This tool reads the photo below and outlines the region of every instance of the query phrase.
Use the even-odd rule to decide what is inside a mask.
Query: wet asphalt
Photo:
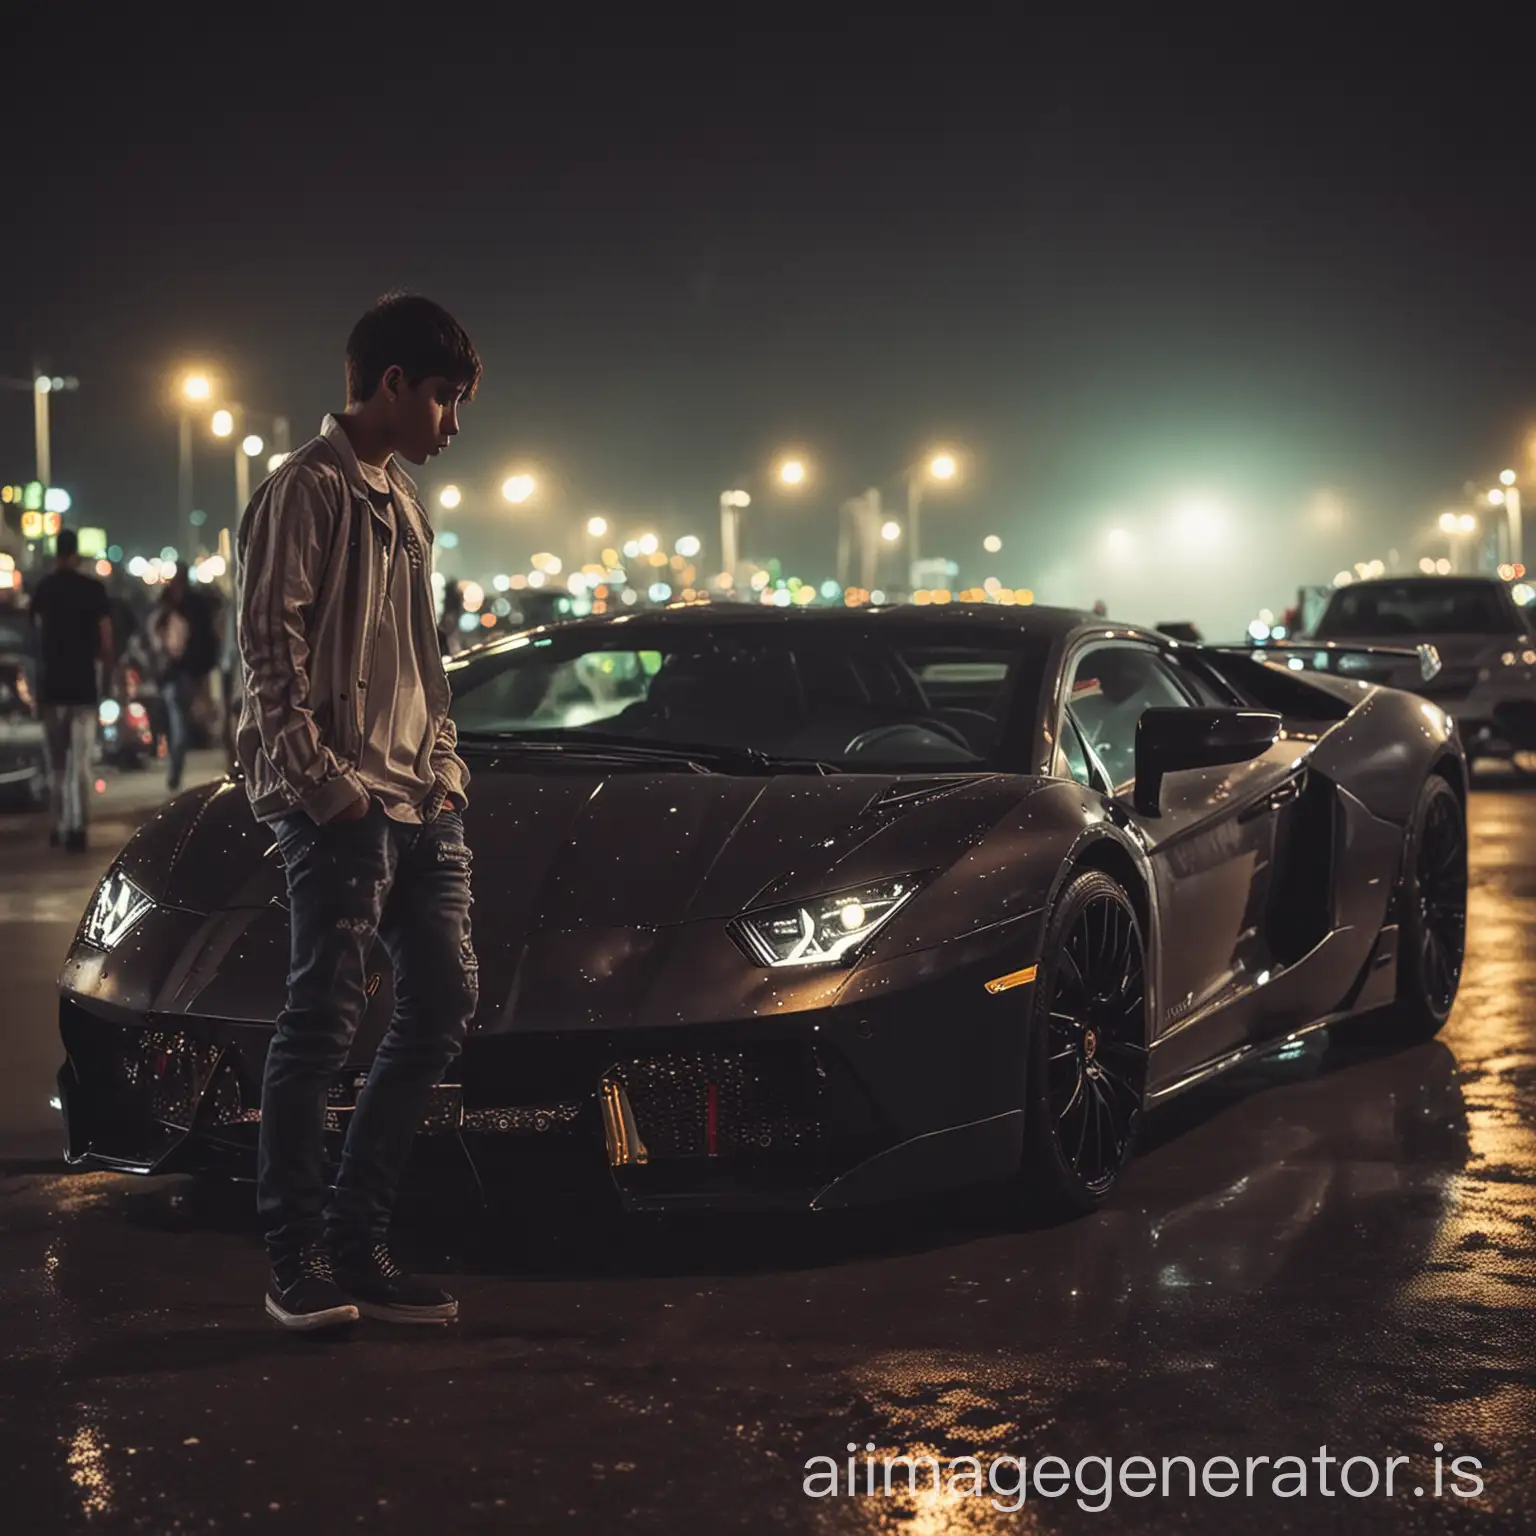
[[[52,984],[81,907],[132,816],[98,826],[96,850],[73,861],[49,852],[35,823],[0,819],[0,1531],[496,1532],[532,1528],[853,1532],[1536,1530],[1536,794],[1495,785],[1474,795],[1469,963],[1455,1014],[1438,1041],[1404,1049],[1322,1035],[1167,1108],[1105,1211],[1068,1225],[1031,1228],[987,1192],[852,1219],[639,1221],[617,1217],[596,1192],[571,1201],[515,1190],[490,1208],[414,1201],[400,1224],[405,1253],[450,1278],[463,1318],[446,1330],[364,1324],[342,1339],[282,1335],[262,1315],[263,1256],[247,1192],[65,1171],[50,1097],[56,1061]],[[913,1494],[899,1469],[892,1493],[848,1494],[849,1443],[863,1491],[870,1458],[934,1456]],[[1341,1465],[1396,1464],[1393,1496],[1344,1492]],[[1050,1457],[1077,1469],[1064,1491],[1050,1463],[1019,1509],[1011,1457]],[[1212,1481],[1191,1497],[1180,1463],[1163,1495],[1162,1459],[1184,1456]],[[1364,1491],[1374,1468],[1345,1468]]]

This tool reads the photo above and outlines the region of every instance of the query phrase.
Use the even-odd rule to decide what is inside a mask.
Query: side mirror
[[[1278,714],[1230,708],[1155,708],[1147,708],[1138,719],[1135,742],[1135,808],[1144,815],[1159,816],[1162,782],[1166,773],[1249,761],[1267,751],[1279,737],[1282,721]]]

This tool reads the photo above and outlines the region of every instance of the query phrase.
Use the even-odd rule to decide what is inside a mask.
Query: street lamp
[[[36,374],[29,386],[24,382],[15,380],[22,388],[30,387],[34,398],[35,434],[35,474],[38,481],[46,487],[51,483],[51,397],[55,394],[79,389],[77,378]]]
[[[520,472],[510,475],[503,483],[501,489],[504,499],[511,505],[522,505],[529,501],[537,490],[537,479],[529,472]]]
[[[586,527],[588,535],[595,539],[600,539],[607,535],[609,525],[606,519],[599,515],[595,515],[589,518]]]
[[[1002,548],[1002,541],[1000,537],[994,534],[986,537],[983,541],[983,549],[990,554],[998,554]]]
[[[1513,469],[1504,469],[1498,478],[1505,489],[1502,498],[1507,520],[1508,561],[1512,564],[1523,563],[1522,501],[1517,483],[1518,476]]]
[[[1447,564],[1449,569],[1459,570],[1462,564],[1461,553],[1466,540],[1478,530],[1477,518],[1471,513],[1448,510],[1439,515],[1438,522],[1439,530],[1448,537],[1450,558]]]
[[[887,520],[881,527],[880,531],[882,540],[889,544],[894,544],[901,538],[901,525],[893,520]]]
[[[721,492],[719,504],[721,536],[721,571],[734,579],[737,575],[740,513],[752,504],[751,493],[744,489],[732,489]],[[780,488],[795,493],[805,488],[811,476],[811,464],[802,454],[790,453],[779,456],[772,475]]]
[[[751,504],[752,497],[745,490],[735,489],[722,492],[719,505],[721,533],[722,571],[734,579],[737,573],[738,555],[739,512]]]
[[[456,485],[450,484],[443,487],[438,494],[439,505],[445,510],[453,510],[461,504],[462,496],[461,489]]]
[[[920,514],[924,491],[929,482],[945,485],[955,482],[959,473],[959,462],[955,452],[941,448],[929,454],[923,461],[909,469],[907,477],[907,542],[911,584],[916,587],[918,580],[916,568],[921,559]]]
[[[209,429],[217,439],[233,439],[236,450],[234,456],[236,503],[235,518],[243,514],[250,498],[250,462],[265,454],[267,443],[259,434],[246,432],[248,412],[239,401],[228,400],[209,417]],[[289,445],[289,424],[286,417],[262,415],[261,419],[271,421],[273,433],[273,454],[266,464],[269,473],[287,457]],[[184,427],[182,500],[186,506],[186,520],[191,521],[191,478],[190,427]],[[183,380],[182,396],[189,401],[211,397],[212,387],[205,375],[193,374]],[[208,388],[208,397],[202,394],[205,384]],[[183,422],[190,420],[184,409]]]
[[[201,369],[192,369],[180,375],[174,392],[178,411],[178,512],[177,535],[179,540],[190,526],[193,503],[193,411],[199,407],[205,407],[213,397],[214,385],[210,375]]]

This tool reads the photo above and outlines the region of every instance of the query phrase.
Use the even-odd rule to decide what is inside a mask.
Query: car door
[[[1301,767],[1295,742],[1281,741],[1260,757],[1244,764],[1174,772],[1165,779],[1158,815],[1143,814],[1133,805],[1136,725],[1144,709],[1232,703],[1198,678],[1148,644],[1116,640],[1088,644],[1068,661],[1063,708],[1109,782],[1118,818],[1143,840],[1153,869],[1160,918],[1159,1017],[1153,1021],[1154,1063],[1150,1087],[1167,1086],[1199,1063],[1247,1041],[1247,1014],[1230,1006],[1266,980],[1273,965],[1265,919],[1272,881],[1277,820],[1299,792]]]

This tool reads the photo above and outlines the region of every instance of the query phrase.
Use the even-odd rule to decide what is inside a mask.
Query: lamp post
[[[721,572],[735,580],[738,573],[739,558],[740,512],[752,504],[752,495],[748,490],[738,488],[722,491],[719,503],[721,539]],[[806,458],[796,452],[780,456],[775,466],[773,478],[781,488],[792,493],[806,488],[810,478],[810,467]]]
[[[52,377],[40,375],[35,378],[34,388],[35,438],[35,471],[37,480],[45,487],[51,485],[51,432],[49,404],[52,391]]]
[[[242,513],[249,498],[249,472],[247,458],[243,450],[243,410],[238,404],[221,407],[213,413],[210,423],[212,433],[216,438],[230,438],[235,444],[235,487],[238,507],[237,518]],[[195,537],[189,535],[189,547]]]
[[[929,483],[949,484],[955,481],[959,472],[959,463],[955,454],[947,450],[937,450],[907,471],[907,527],[906,531],[911,584],[915,589],[919,579],[917,567],[921,560],[920,514],[926,488]]]
[[[290,452],[290,425],[286,416],[258,413],[261,420],[271,424],[272,437],[270,445],[246,430],[248,412],[240,402],[226,401],[210,412],[209,427],[215,437],[231,439],[234,445],[236,506],[234,521],[238,521],[250,499],[250,460],[264,453],[269,445],[273,451],[266,468],[274,470]],[[194,491],[194,416],[213,406],[217,387],[208,373],[195,369],[181,375],[176,392],[178,411],[178,507],[177,544],[185,538],[190,549],[198,537],[192,526]]]
[[[1477,532],[1477,520],[1471,513],[1447,511],[1440,515],[1438,522],[1439,530],[1447,536],[1451,569],[1459,574],[1462,564],[1462,551],[1468,538]]]
[[[722,492],[719,503],[721,539],[721,571],[734,580],[737,573],[738,557],[739,512],[751,504],[751,495],[744,490],[733,489]]]
[[[222,409],[214,413],[214,432],[216,436],[232,438],[235,446],[236,522],[242,516],[250,499],[250,462],[264,455],[267,445],[258,434],[246,430],[250,413],[239,402],[231,402]],[[289,423],[284,416],[269,417],[272,423],[274,456],[286,456],[289,450]]]
[[[586,540],[583,546],[584,559],[581,563],[583,567],[590,564],[603,565],[602,552],[605,546],[604,542],[610,531],[609,521],[604,515],[597,513],[588,517],[585,526]]]
[[[1503,504],[1506,511],[1510,564],[1523,564],[1523,537],[1521,496],[1516,472],[1510,468],[1500,473],[1500,482],[1503,489]]]
[[[209,376],[201,371],[190,371],[182,377],[177,393],[178,405],[178,510],[175,540],[178,544],[191,526],[191,515],[193,508],[193,411],[199,407],[205,407],[212,398],[213,386]]]
[[[73,377],[50,376],[37,371],[28,379],[0,378],[0,386],[26,392],[32,396],[34,405],[35,455],[35,479],[45,487],[51,486],[51,400],[53,395],[63,392],[73,392],[79,388],[79,380]]]

